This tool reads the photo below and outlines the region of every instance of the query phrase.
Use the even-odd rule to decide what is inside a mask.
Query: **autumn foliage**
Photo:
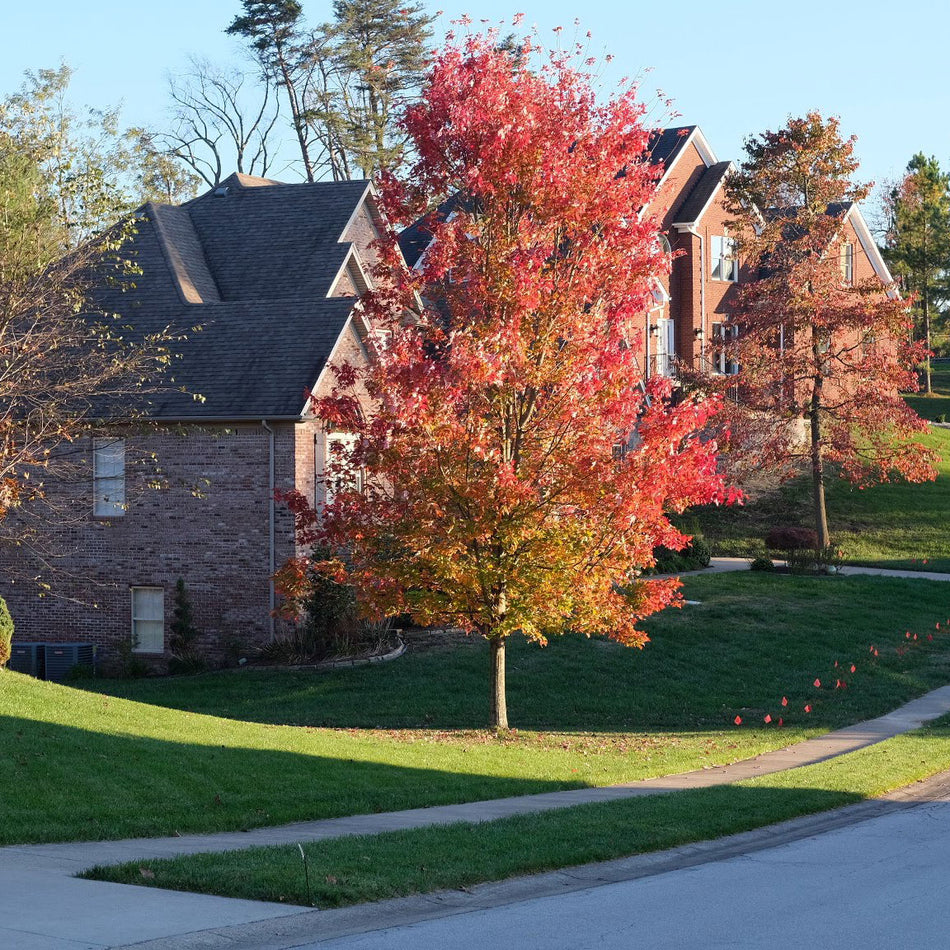
[[[909,343],[908,306],[891,287],[885,287],[878,278],[863,281],[849,272],[849,246],[845,223],[853,203],[866,196],[868,189],[851,181],[858,164],[853,154],[854,139],[842,139],[837,120],[813,112],[776,132],[766,132],[747,141],[747,157],[729,183],[729,199],[746,268],[734,320],[740,332],[734,355],[741,366],[740,389],[757,458],[787,473],[806,463],[813,480],[816,530],[822,549],[829,544],[824,495],[825,474],[833,470],[858,485],[897,476],[917,482],[935,477],[932,455],[913,437],[927,428],[899,395],[918,388],[913,366],[925,355],[920,347]]]
[[[565,54],[545,56],[530,37],[513,54],[490,35],[452,40],[437,57],[421,99],[403,119],[417,158],[401,179],[382,180],[381,202],[389,220],[406,224],[423,216],[432,240],[414,272],[405,269],[392,234],[381,245],[374,289],[362,304],[379,342],[369,369],[336,365],[336,391],[314,405],[329,430],[358,433],[352,449],[341,447],[326,471],[336,489],[330,503],[317,512],[298,496],[292,499],[300,542],[336,552],[316,566],[352,582],[365,609],[384,616],[409,612],[419,624],[453,624],[492,643],[492,726],[507,727],[504,685],[504,639],[517,632],[538,643],[563,632],[604,634],[633,647],[647,642],[637,622],[677,600],[677,581],[640,579],[656,545],[680,548],[686,539],[668,521],[668,513],[722,498],[713,442],[700,438],[716,402],[689,398],[673,407],[667,379],[644,379],[636,356],[655,277],[667,267],[652,218],[638,215],[655,191],[657,173],[644,156],[650,135],[633,88],[599,105],[586,77]],[[281,587],[290,595],[312,565],[305,558],[284,567]],[[361,491],[346,480],[357,468],[366,472]],[[364,387],[373,410],[363,414],[358,393]]]

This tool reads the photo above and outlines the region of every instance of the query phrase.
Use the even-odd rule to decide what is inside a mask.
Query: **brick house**
[[[104,290],[100,302],[104,310],[117,311],[142,334],[169,326],[187,335],[171,368],[175,383],[150,402],[151,427],[117,425],[105,438],[89,437],[81,447],[81,485],[60,486],[77,515],[64,530],[53,596],[40,597],[35,585],[12,582],[15,572],[0,566],[0,594],[8,600],[19,641],[93,642],[106,659],[126,643],[158,666],[167,655],[173,589],[180,576],[189,589],[205,653],[218,661],[268,641],[274,633],[272,573],[295,550],[289,514],[273,502],[274,489],[295,488],[318,504],[328,443],[343,434],[326,432],[309,414],[305,391],[322,392],[329,384],[327,365],[335,360],[365,361],[367,329],[355,304],[370,283],[374,241],[382,224],[367,182],[286,184],[234,174],[218,188],[180,207],[147,204],[132,247],[142,271],[133,290],[120,295]],[[670,276],[657,284],[654,308],[644,316],[645,372],[675,375],[680,364],[714,374],[735,372],[718,347],[728,327],[735,287],[743,275],[727,232],[722,187],[732,164],[719,161],[697,126],[663,129],[651,143],[651,160],[663,168],[652,207],[674,258]],[[875,274],[885,285],[891,278],[857,206],[839,209],[850,250],[842,265],[856,281]],[[399,242],[410,266],[418,261],[430,240],[421,222],[404,232]]]
[[[107,434],[72,447],[79,455],[80,486],[50,484],[49,492],[62,492],[77,516],[56,540],[59,554],[51,595],[41,597],[36,585],[14,581],[24,563],[0,567],[0,590],[14,617],[17,641],[92,642],[106,660],[124,643],[159,667],[166,656],[174,586],[180,576],[189,590],[205,654],[218,662],[268,640],[273,634],[271,573],[294,549],[291,520],[273,500],[274,489],[296,489],[318,502],[322,497],[321,475],[330,434],[309,413],[305,391],[323,392],[329,384],[327,364],[344,359],[357,364],[366,359],[366,327],[355,305],[371,279],[367,276],[381,223],[368,182],[285,184],[234,174],[217,188],[179,207],[146,204],[131,247],[141,273],[127,292],[103,290],[95,302],[104,310],[117,312],[141,334],[168,326],[188,337],[177,344],[168,386],[150,400],[147,425],[114,425]],[[4,557],[25,558],[22,550]]]
[[[748,273],[737,258],[726,226],[730,216],[724,207],[723,188],[733,163],[718,160],[698,125],[665,129],[656,135],[651,145],[651,161],[663,166],[656,197],[649,211],[657,215],[661,231],[675,255],[671,273],[657,293],[657,307],[649,315],[645,337],[645,359],[648,371],[675,374],[677,362],[703,372],[725,374],[737,372],[737,367],[726,360],[720,344],[731,331],[729,324],[737,285]],[[876,277],[885,288],[893,280],[858,206],[849,204],[828,210],[841,218],[843,233],[842,278],[855,283]]]

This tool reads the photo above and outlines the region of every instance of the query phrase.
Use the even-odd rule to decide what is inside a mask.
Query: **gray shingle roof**
[[[731,162],[726,161],[717,163],[708,167],[676,214],[676,224],[691,224],[696,222],[702,214],[710,199],[725,177],[731,166]]]
[[[663,129],[656,132],[651,136],[647,149],[650,156],[651,163],[669,166],[682,148],[689,135],[697,128],[694,124],[690,126],[675,127]]]
[[[465,205],[461,194],[454,194],[448,198],[427,214],[420,218],[401,232],[398,237],[398,244],[405,260],[409,267],[414,267],[432,239],[432,230],[433,226],[444,221],[459,207]]]
[[[400,233],[398,241],[405,260],[410,267],[414,267],[431,240],[431,229],[434,221],[443,220],[450,214],[459,200],[459,196],[452,195],[438,207],[409,226]],[[693,125],[659,130],[651,135],[647,147],[647,153],[653,165],[662,164],[668,167],[682,148],[686,140],[697,126]],[[618,174],[625,174],[623,170]]]
[[[217,419],[296,417],[305,403],[304,391],[316,381],[353,310],[355,297],[326,297],[352,245],[341,240],[345,227],[367,193],[367,182],[285,184],[231,175],[224,194],[209,192],[180,207],[145,205],[130,249],[141,272],[125,290],[104,286],[95,294],[96,308],[120,314],[127,340],[140,340],[167,329],[179,338],[168,347],[174,355],[159,393],[149,395],[148,415],[158,419],[212,418]]]

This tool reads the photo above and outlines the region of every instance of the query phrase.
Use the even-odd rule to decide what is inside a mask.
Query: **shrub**
[[[169,670],[174,673],[193,673],[202,672],[206,667],[206,662],[198,647],[197,642],[200,637],[200,632],[194,622],[192,604],[183,578],[179,577],[176,584],[172,617],[169,628],[169,647],[170,653]]]
[[[262,648],[260,656],[268,661],[305,664],[335,658],[359,656],[381,652],[391,639],[388,622],[372,623],[362,620],[358,614],[355,592],[352,586],[340,583],[320,571],[310,570],[307,576],[306,589],[296,604],[300,616],[294,626],[280,634],[274,641]],[[319,561],[323,552],[316,548],[312,558]]]
[[[704,568],[709,565],[711,557],[711,551],[708,544],[702,536],[696,534],[683,549],[679,551],[660,546],[654,549],[654,556],[657,561],[651,573],[664,574],[679,573]]]
[[[0,668],[5,667],[11,657],[12,639],[14,631],[14,624],[5,601],[0,596]]]
[[[770,572],[775,570],[775,566],[771,558],[766,555],[758,555],[751,560],[750,565],[750,571]]]
[[[938,423],[947,423],[947,413],[941,413],[935,416],[935,421]]]
[[[830,544],[826,548],[814,550],[800,549],[787,551],[787,563],[789,572],[795,574],[834,574],[838,573],[844,557],[843,551]]]
[[[116,654],[114,660],[105,664],[103,668],[104,675],[122,678],[139,678],[147,676],[150,671],[149,664],[138,654],[134,650],[132,640],[123,640],[117,645]]]
[[[766,545],[769,549],[785,551],[795,551],[810,550],[814,553],[818,548],[818,540],[817,533],[814,529],[791,525],[777,525],[769,530],[765,540]]]

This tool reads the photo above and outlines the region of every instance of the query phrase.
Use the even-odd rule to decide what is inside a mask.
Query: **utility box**
[[[87,668],[90,672],[94,670],[95,654],[94,644],[62,643],[64,644],[48,643],[45,646],[45,679],[57,682],[65,682],[73,668],[79,666]]]
[[[45,678],[45,644],[33,642],[13,642],[11,646],[11,655],[7,665],[10,670],[36,677],[41,679]]]

